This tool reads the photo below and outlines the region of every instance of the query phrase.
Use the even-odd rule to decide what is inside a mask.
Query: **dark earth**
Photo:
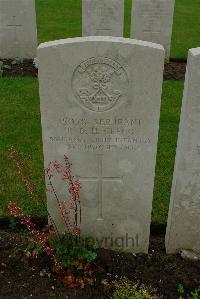
[[[135,284],[136,283],[143,284],[148,289],[158,298],[167,298],[178,299],[179,297],[176,285],[181,284],[184,286],[186,295],[200,286],[200,262],[194,262],[183,260],[179,254],[175,255],[165,255],[164,236],[155,234],[151,236],[149,255],[140,254],[136,255],[121,253],[105,250],[99,250],[95,268],[95,283],[94,287],[87,287],[84,289],[69,289],[55,278],[50,272],[47,261],[45,257],[36,259],[30,262],[27,259],[23,260],[18,255],[14,255],[17,245],[20,241],[20,237],[19,232],[1,228],[0,231],[0,298],[45,298],[92,299],[112,298],[113,288],[112,281],[116,281],[123,277],[125,277]]]
[[[11,70],[4,70],[3,75],[3,77],[23,77],[28,76],[33,77],[37,77],[37,70],[33,63],[33,60],[24,59],[23,63],[19,64],[12,65],[12,60],[1,60],[3,61],[5,65],[11,66]],[[165,64],[164,79],[165,80],[184,80],[185,77],[186,63],[185,61],[169,61],[171,62]]]

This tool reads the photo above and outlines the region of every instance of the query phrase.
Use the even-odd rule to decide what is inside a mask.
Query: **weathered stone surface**
[[[189,51],[187,70],[183,100],[179,133],[177,150],[171,197],[166,238],[166,249],[168,253],[173,253],[182,249],[191,250],[200,253],[200,83],[200,47]]]
[[[137,39],[144,40],[160,44],[164,46],[166,54],[166,59],[169,59],[170,55],[170,50],[171,40],[173,21],[174,8],[175,0],[133,0],[132,14],[132,18],[131,35],[132,37]]]
[[[75,175],[80,179],[82,187],[81,194],[82,221],[81,226],[82,233],[91,235],[97,238],[101,247],[120,249],[143,253],[148,251],[156,155],[164,59],[164,50],[162,46],[136,40],[111,37],[85,37],[45,43],[39,46],[38,53],[42,124],[45,166],[52,160],[63,161],[63,155],[66,154],[72,162]],[[52,193],[48,193],[48,207],[58,226],[63,230],[63,225],[59,219],[59,211]],[[66,186],[57,180],[55,185],[61,199],[66,200]]]
[[[123,36],[124,20],[124,0],[82,0],[82,32],[83,36],[114,36],[119,37]]]
[[[35,14],[35,0],[0,0],[0,58],[13,58],[17,57],[26,58],[32,58],[36,57],[37,43],[36,15]]]

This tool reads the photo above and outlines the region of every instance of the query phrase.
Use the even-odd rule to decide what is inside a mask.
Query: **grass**
[[[38,84],[37,79],[29,78],[4,78],[0,80],[0,102],[1,132],[0,153],[1,157],[0,190],[1,197],[0,204],[0,217],[5,216],[7,212],[6,208],[8,200],[13,199],[28,213],[34,216],[46,216],[46,210],[41,206],[38,208],[34,201],[28,196],[13,164],[8,157],[8,151],[11,145],[14,145],[21,154],[24,161],[33,174],[33,178],[37,186],[37,192],[42,199],[45,199],[43,177],[43,161],[39,105]],[[167,216],[172,176],[175,153],[179,119],[183,85],[183,82],[177,81],[165,81],[163,87],[163,91],[158,152],[155,185],[153,211],[153,221],[159,223],[165,223]]]
[[[161,110],[160,126],[158,147],[157,156],[156,174],[155,181],[154,192],[153,211],[152,218],[155,223],[165,223],[167,219],[168,211],[168,207],[170,195],[172,178],[174,165],[174,161],[176,152],[177,138],[179,126],[180,111],[181,107],[183,88],[183,81],[165,81],[163,86],[163,90]]]
[[[25,163],[31,170],[34,179],[37,185],[37,189],[40,195],[44,198],[43,187],[43,166],[42,143],[41,137],[40,114],[39,106],[38,81],[31,78],[9,78],[5,79],[0,79],[0,112],[1,120],[0,129],[1,133],[0,152],[1,159],[0,188],[0,211],[1,216],[6,214],[6,210],[7,202],[13,199],[29,214],[40,217],[46,215],[45,209],[41,207],[38,209],[37,205],[30,198],[27,194],[24,185],[19,177],[15,166],[8,157],[8,150],[13,145],[20,152]]]
[[[196,47],[200,47],[200,17],[199,19],[200,11],[200,0],[176,0],[174,19],[173,32],[172,38],[171,57],[177,59],[187,59],[188,49]]]
[[[65,1],[61,0],[36,0],[37,23],[38,29],[38,39],[40,43],[51,40],[55,40],[64,38],[71,37],[81,36],[81,0],[69,0]]]
[[[81,0],[69,0],[65,1],[61,0],[36,0],[37,15],[38,37],[39,43],[51,40],[72,37],[81,36],[81,14],[82,16],[81,7]],[[188,49],[200,46],[200,17],[199,19],[200,11],[200,4],[199,0],[176,0],[174,19],[173,33],[172,37],[171,58],[176,59],[187,59]],[[131,8],[131,0],[125,0],[125,22],[124,37],[130,37]]]

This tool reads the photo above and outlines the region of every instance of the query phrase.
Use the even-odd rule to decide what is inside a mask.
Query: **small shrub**
[[[190,295],[189,299],[200,299],[200,289],[197,289],[193,291],[190,293]]]
[[[9,222],[9,228],[13,230],[17,228],[18,222],[14,217],[10,219]]]
[[[38,68],[38,58],[36,58],[38,57],[34,58],[33,63],[34,66],[37,70]]]
[[[54,250],[56,260],[60,267],[60,269],[65,269],[65,268],[69,271],[73,273],[77,271],[78,270],[82,270],[87,263],[93,262],[96,258],[97,255],[95,251],[96,251],[96,243],[92,238],[88,237],[77,238],[77,237],[71,234],[65,234],[60,237],[56,236],[52,237],[48,240],[50,245]]]
[[[4,70],[12,69],[11,68],[11,67],[7,65],[4,64],[3,61],[0,61],[0,77],[2,77]]]
[[[178,298],[180,299],[184,298],[181,296],[184,296],[185,292],[184,288],[182,284],[178,284],[178,293],[180,297]]]
[[[138,284],[134,284],[126,280],[122,280],[118,282],[115,282],[114,284],[115,290],[113,294],[113,299],[152,299],[156,297],[152,297],[149,293],[145,288],[144,286],[139,286]]]
[[[196,289],[190,293],[187,297],[187,298],[192,299],[200,299],[200,289]],[[180,284],[179,283],[178,288],[179,299],[182,299],[186,297],[185,290],[182,284]]]
[[[23,58],[19,57],[15,57],[12,61],[11,64],[14,65],[18,65],[23,64],[23,60],[24,62]]]

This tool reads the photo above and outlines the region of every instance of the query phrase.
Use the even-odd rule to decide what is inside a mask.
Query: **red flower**
[[[62,218],[64,222],[68,222],[69,220],[69,212],[67,210],[66,203],[65,202],[61,202],[60,201],[59,206],[61,213]]]
[[[81,189],[80,181],[73,176],[72,173],[72,165],[69,161],[69,159],[65,154],[64,157],[65,164],[63,165],[56,160],[49,163],[48,167],[46,169],[46,174],[49,181],[49,184],[48,184],[51,188],[50,193],[51,191],[54,195],[56,201],[60,210],[62,219],[65,223],[69,232],[71,225],[68,224],[73,223],[75,223],[76,227],[80,227],[78,225],[81,221],[81,214],[80,199],[79,201],[80,195],[80,187]],[[67,211],[67,207],[65,203],[59,200],[59,198],[56,192],[56,190],[53,184],[52,179],[53,178],[55,174],[60,175],[62,181],[66,181],[68,186],[68,191],[70,195],[69,205],[69,210],[73,210],[73,214],[72,216],[72,211]],[[80,233],[80,228],[78,230],[76,229],[71,232],[79,235]],[[74,217],[74,219],[71,218]]]
[[[80,236],[80,227],[76,226],[77,225],[72,225],[71,230],[72,228],[72,233],[78,236]]]

